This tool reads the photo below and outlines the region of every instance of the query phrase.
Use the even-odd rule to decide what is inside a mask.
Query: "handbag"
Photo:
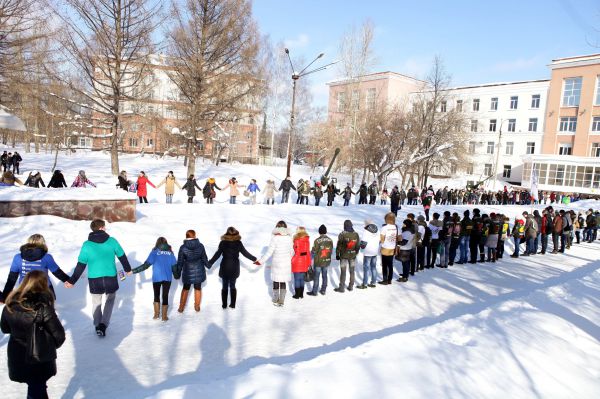
[[[247,197],[251,194],[249,192],[248,190],[244,190],[243,193],[244,196]]]
[[[314,279],[314,268],[311,266],[310,266],[305,273],[304,280],[306,282],[312,282]]]
[[[133,192],[133,193],[137,192],[137,183],[132,183],[131,185],[130,183],[128,190],[129,192]]]
[[[25,358],[27,364],[38,364],[56,360],[57,356],[56,349],[56,345],[54,339],[46,329],[42,320],[40,320],[39,309],[35,314],[27,344],[26,359]]]

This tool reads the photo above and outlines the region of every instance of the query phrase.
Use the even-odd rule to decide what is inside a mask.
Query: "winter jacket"
[[[45,185],[40,173],[35,174],[37,175],[29,175],[24,184],[26,186],[35,188],[39,188],[40,186],[45,187]]]
[[[148,184],[153,187],[156,188],[156,186],[145,176],[139,176],[137,180],[137,193],[138,197],[146,197],[147,195],[147,186]]]
[[[351,187],[347,186],[344,190],[343,192],[343,196],[342,196],[344,200],[350,200],[352,195],[352,194],[356,194],[352,191]]]
[[[537,235],[537,228],[536,223],[532,215],[528,215],[528,216],[525,223],[525,234],[526,238],[535,238]]]
[[[311,264],[310,246],[310,242],[309,237],[306,233],[299,233],[294,236],[293,243],[294,254],[291,261],[292,269],[292,273],[303,273],[307,271]]]
[[[127,179],[127,175],[122,173],[120,173],[118,177],[118,182],[117,184],[118,188],[128,191],[131,184],[131,182]]]
[[[296,190],[296,188],[293,184],[289,179],[286,179],[282,181],[280,185],[279,190],[288,191],[293,190],[291,189]]]
[[[84,188],[88,187],[86,186],[88,185],[92,185],[90,186],[95,187],[97,186],[86,177],[82,177],[81,175],[77,175],[71,187]]]
[[[313,195],[314,193],[315,198],[322,198],[323,196],[323,192],[321,186],[315,186],[313,190]]]
[[[64,176],[61,172],[57,171],[55,171],[47,187],[50,188],[59,188],[68,187],[65,180]]]
[[[321,235],[314,241],[312,251],[313,259],[313,263],[315,267],[326,267],[330,265],[331,261],[331,257],[333,249],[333,242],[326,234]]]
[[[256,183],[250,183],[247,188],[247,190],[250,194],[254,194],[255,195],[257,191],[260,191],[260,189]]]
[[[291,276],[291,260],[293,255],[294,255],[293,242],[290,232],[287,228],[280,227],[274,229],[268,249],[259,262],[262,264],[272,256],[271,267],[271,278],[273,282],[286,282],[290,280]]]
[[[88,268],[88,280],[90,293],[95,294],[108,294],[116,292],[118,289],[117,271],[115,261],[115,256],[118,258],[126,272],[130,272],[131,268],[124,251],[116,239],[112,238],[103,229],[89,233],[88,241],[84,242],[78,257],[78,263],[73,274],[69,280],[70,284],[75,284],[85,269]]]
[[[225,234],[221,238],[217,251],[209,261],[210,268],[221,256],[223,257],[220,263],[219,276],[224,279],[237,279],[240,275],[240,266],[239,255],[241,254],[245,257],[253,262],[254,262],[258,259],[248,252],[241,241],[240,235],[229,235]]]
[[[379,190],[377,185],[375,184],[371,184],[368,189],[368,194],[371,196],[376,196],[379,194]]]
[[[240,186],[238,182],[235,180],[229,180],[228,184],[223,187],[224,190],[228,188],[230,189],[230,196],[232,197],[236,197],[240,195],[238,187],[242,187],[244,186]]]
[[[553,232],[555,233],[562,234],[564,223],[563,218],[560,216],[556,216],[554,219]]]
[[[379,255],[380,239],[377,226],[371,223],[364,227],[365,231],[361,243],[361,247],[363,251],[363,256],[375,256]]]
[[[182,188],[187,190],[187,196],[190,197],[194,197],[196,194],[196,188],[201,189],[198,185],[195,179],[192,179],[188,178],[186,182]]]
[[[279,190],[277,190],[274,183],[272,182],[267,182],[267,184],[265,187],[264,192],[265,198],[269,199],[273,199],[274,197],[274,193]]]
[[[380,234],[381,250],[382,256],[390,256],[394,255],[397,243],[398,229],[395,224],[387,224],[382,227]]]
[[[346,230],[339,234],[337,243],[336,248],[336,258],[341,259],[355,259],[359,249],[359,243],[360,239],[358,234],[354,230],[348,231]]]
[[[175,191],[175,187],[181,189],[180,185],[174,176],[167,176],[154,188],[159,188],[163,185],[165,185],[165,194],[168,195],[173,195]],[[138,193],[139,191],[139,186],[138,188]]]
[[[206,199],[210,198],[214,198],[216,197],[216,193],[215,188],[221,190],[216,184],[216,183],[213,179],[209,179],[205,184],[205,185],[202,190],[203,192],[203,197]]]
[[[181,276],[183,284],[202,284],[206,279],[206,273],[205,268],[210,268],[205,249],[202,243],[197,238],[184,240],[183,245],[180,247],[177,259],[177,274]]]
[[[306,196],[310,195],[311,189],[309,181],[304,181],[301,186],[298,187],[299,192],[302,196]]]
[[[429,227],[431,231],[431,239],[434,240],[438,240],[444,237],[440,237],[440,233],[442,230],[443,226],[443,222],[438,219],[439,220],[430,220]]]
[[[6,298],[12,290],[17,282],[20,284],[26,274],[32,271],[37,270],[41,271],[47,274],[50,270],[61,282],[66,282],[69,278],[56,263],[51,255],[47,253],[45,248],[32,244],[25,244],[20,249],[20,253],[14,256],[11,265],[8,278],[3,291],[4,298]],[[48,286],[52,287],[50,279],[48,279]]]
[[[13,381],[22,383],[35,382],[45,382],[57,373],[56,359],[44,363],[30,364],[26,362],[28,343],[36,314],[46,330],[54,341],[55,348],[60,348],[65,340],[65,331],[58,318],[52,305],[52,298],[46,294],[32,293],[27,296],[22,305],[17,303],[12,304],[10,309],[5,305],[2,314],[0,324],[2,332],[10,335],[7,348],[9,378]],[[34,311],[25,309],[25,307],[34,309]]]
[[[177,261],[170,246],[162,244],[164,245],[159,248],[154,248],[150,253],[144,263],[138,267],[133,269],[133,273],[139,273],[152,266],[152,282],[162,282],[166,281],[170,282],[172,280],[173,268],[176,265]]]

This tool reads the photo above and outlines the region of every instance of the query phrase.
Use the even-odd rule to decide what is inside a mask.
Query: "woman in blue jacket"
[[[171,283],[173,266],[175,266],[177,261],[170,246],[165,237],[159,237],[154,247],[143,264],[138,267],[133,269],[133,273],[139,273],[152,266],[152,276],[154,296],[154,314],[153,319],[159,319],[160,315],[159,309],[162,311],[162,321],[168,321],[168,300]],[[161,287],[162,289],[162,310],[160,304]]]
[[[48,252],[48,248],[43,236],[39,234],[33,234],[28,238],[27,243],[21,246],[19,253],[14,256],[11,265],[8,278],[3,291],[3,296],[0,296],[0,302],[10,294],[17,282],[20,284],[28,273],[34,270],[39,270],[43,272],[47,275],[49,271],[62,282],[66,282],[69,278],[56,263],[53,258]],[[55,299],[56,297],[54,289],[48,277],[48,286]]]
[[[190,289],[193,284],[194,288],[194,308],[196,312],[200,312],[200,308],[202,296],[202,284],[206,279],[206,273],[205,268],[210,268],[205,249],[203,245],[196,237],[196,233],[193,229],[186,232],[186,238],[180,248],[178,253],[175,277],[177,279],[181,276],[183,284],[178,312],[182,313],[184,311]]]

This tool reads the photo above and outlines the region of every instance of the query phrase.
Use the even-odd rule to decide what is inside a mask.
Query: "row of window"
[[[139,142],[137,138],[131,137],[129,139],[129,147],[133,148],[137,148]],[[146,141],[146,147],[152,147],[154,146],[154,142],[152,138],[147,138]]]
[[[600,167],[588,166],[567,165],[563,164],[546,164],[544,163],[538,164],[533,165],[538,172],[538,184],[546,184],[560,186],[591,188],[600,189]],[[531,177],[531,163],[525,163],[523,166],[523,180],[529,180]]]
[[[577,116],[571,117],[561,117],[559,123],[559,132],[575,133],[577,128]],[[591,131],[594,132],[600,132],[600,116],[593,116],[592,118]]]
[[[367,110],[374,110],[376,103],[376,88],[366,88],[365,105]],[[346,92],[342,91],[337,93],[337,112],[345,112],[347,103],[346,96]],[[352,90],[351,97],[351,102],[350,104],[353,110],[360,110],[360,94],[359,90]]]
[[[495,148],[497,143],[493,141],[488,141],[486,148],[486,154],[494,154]],[[505,155],[514,155],[514,142],[507,142],[505,149]],[[526,154],[535,154],[535,142],[527,142],[526,147]],[[476,141],[469,141],[469,154],[476,154]]]
[[[568,107],[579,106],[580,102],[581,92],[583,84],[583,77],[571,77],[564,79],[563,83],[562,102],[562,106]],[[600,75],[596,77],[596,92],[595,96],[594,105],[600,105]]]
[[[491,176],[493,172],[493,165],[488,163],[484,164],[484,168],[483,173],[484,176]],[[512,167],[511,165],[503,165],[503,178],[509,178],[511,177]],[[474,174],[474,164],[472,163],[468,163],[466,172],[469,176]]]
[[[540,105],[541,96],[538,94],[531,95],[530,108],[535,109],[539,109]],[[509,103],[509,109],[514,110],[518,109],[519,100],[519,96],[511,96]],[[490,101],[489,111],[498,111],[499,97],[492,97]],[[472,111],[476,112],[480,110],[480,106],[481,102],[479,98],[472,99]],[[463,109],[463,100],[456,100],[456,110],[462,113]],[[440,107],[440,112],[447,112],[447,101],[442,101]]]
[[[538,118],[529,118],[528,132],[537,132],[538,122]],[[507,119],[506,131],[511,132],[516,132],[516,119]],[[488,132],[496,132],[498,127],[498,123],[497,119],[490,119],[489,123]],[[471,132],[479,132],[479,124],[478,120],[472,119],[471,122]]]

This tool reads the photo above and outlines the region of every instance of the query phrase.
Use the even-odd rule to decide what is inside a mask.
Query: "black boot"
[[[222,304],[222,308],[224,309],[228,308],[227,307],[228,289],[222,289],[221,292]],[[233,297],[233,292],[232,295]]]
[[[300,297],[299,288],[295,288],[295,293],[292,297],[295,299],[299,299]]]
[[[229,307],[231,308],[235,308],[236,304],[237,294],[237,289],[231,289],[231,301]]]
[[[302,288],[299,288],[300,298],[303,298],[304,296],[303,297],[304,293],[304,287],[300,287]]]

